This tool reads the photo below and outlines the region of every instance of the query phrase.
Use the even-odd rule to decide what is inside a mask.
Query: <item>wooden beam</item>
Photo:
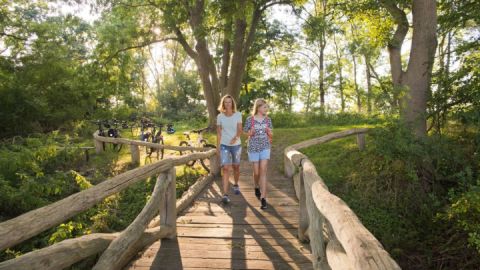
[[[8,260],[0,263],[0,270],[15,270],[19,269],[40,270],[54,270],[67,268],[77,262],[99,253],[106,249],[112,241],[118,237],[120,233],[96,233],[71,239],[67,239],[47,247],[30,252],[14,259]],[[140,239],[135,245],[135,249],[138,250],[164,237],[172,232],[174,228],[168,227],[157,227],[148,229],[142,233]],[[137,253],[132,253],[127,262]]]
[[[167,226],[175,228],[175,232],[168,236],[168,238],[173,239],[176,235],[176,220],[177,216],[176,205],[176,173],[175,168],[171,168],[168,173],[169,184],[167,188],[166,197],[161,203],[160,208],[159,214],[160,222],[160,226]]]
[[[311,190],[312,184],[320,182],[320,179],[313,164],[306,159],[302,167],[303,180],[305,192],[305,207],[308,214],[308,230],[309,230],[308,234],[310,241],[310,246],[312,250],[312,261],[314,269],[330,269],[326,256],[325,245],[325,241],[323,233],[324,217],[320,213],[314,203]],[[305,211],[304,209],[299,211]]]
[[[114,240],[110,244],[106,250],[104,251],[95,265],[92,269],[95,270],[109,270],[120,269],[124,266],[119,264],[125,255],[132,251],[133,245],[141,236],[143,232],[147,227],[148,224],[159,211],[161,203],[165,201],[167,188],[172,178],[168,177],[167,173],[161,173],[157,179],[152,195],[140,213],[128,227]]]
[[[140,153],[139,146],[137,145],[130,145],[130,150],[131,154],[132,162],[133,163],[137,165],[141,164],[140,163]]]
[[[366,133],[367,133],[369,129],[367,128],[354,128],[356,129],[351,129],[332,133],[316,138],[304,141],[290,146],[290,148],[292,148],[298,150],[315,145],[325,143],[333,140],[342,138],[357,134]]]
[[[352,262],[352,269],[364,269],[368,270],[373,269],[384,270],[401,269],[398,265],[384,249],[378,240],[367,230],[354,213],[343,200],[332,194],[322,185],[321,181],[317,181],[312,184],[311,194],[316,207],[325,218],[330,222],[333,232]]]
[[[74,194],[61,200],[35,210],[28,212],[10,220],[0,223],[0,250],[6,249],[34,236],[43,231],[57,225],[83,211],[88,209],[105,198],[122,190],[133,184],[146,178],[176,166],[184,164],[188,161],[207,158],[216,154],[216,150],[212,149],[206,152],[198,152],[183,156],[169,158],[125,172],[90,188]]]
[[[178,151],[185,151],[189,150],[202,152],[211,150],[213,148],[205,147],[200,147],[182,146],[164,145],[156,143],[140,141],[138,140],[134,140],[123,138],[114,138],[99,136],[97,130],[93,135],[96,147],[102,143],[113,143],[118,144],[133,145],[144,146],[157,149],[164,149]]]
[[[366,142],[365,138],[365,134],[364,133],[361,133],[357,134],[357,144],[360,151],[363,151],[365,148]]]
[[[193,184],[188,190],[183,193],[181,198],[176,201],[176,213],[179,213],[186,209],[200,193],[206,186],[212,182],[215,176],[211,173],[207,175],[202,177]],[[160,217],[156,216],[150,223],[148,228],[155,227],[160,225]]]
[[[306,202],[306,197],[304,181],[303,173],[303,169],[301,169],[298,175],[298,188],[299,210],[299,221],[298,234],[298,238],[301,242],[305,242],[309,239],[306,234],[307,231],[309,227],[309,219]]]

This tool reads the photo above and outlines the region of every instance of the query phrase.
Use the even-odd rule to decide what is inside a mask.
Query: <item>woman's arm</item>
[[[247,120],[246,118],[243,130],[243,134],[247,136],[250,136],[252,131],[251,126],[251,121],[249,117],[247,117]]]
[[[271,118],[266,119],[268,120],[267,123],[267,127],[266,131],[269,136],[273,136],[273,127],[272,123]]]
[[[239,139],[243,132],[242,131],[242,122],[238,122],[237,125],[237,131],[235,137],[231,140],[230,144],[234,144]]]
[[[221,148],[220,147],[221,137],[221,129],[222,131],[221,125],[217,125],[217,149]]]

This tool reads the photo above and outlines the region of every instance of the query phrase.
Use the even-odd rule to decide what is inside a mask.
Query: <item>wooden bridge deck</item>
[[[172,240],[165,239],[157,242],[146,248],[138,257],[131,261],[125,269],[312,269],[309,245],[300,243],[296,238],[298,222],[298,202],[296,198],[292,181],[285,177],[280,171],[282,159],[281,149],[273,149],[272,158],[270,162],[268,176],[269,181],[267,199],[270,208],[263,210],[259,208],[260,203],[254,195],[252,179],[252,166],[246,161],[246,154],[244,150],[242,161],[240,181],[241,195],[230,194],[231,204],[226,206],[221,203],[221,181],[220,176],[198,196],[193,205],[180,214],[177,219],[177,237]]]

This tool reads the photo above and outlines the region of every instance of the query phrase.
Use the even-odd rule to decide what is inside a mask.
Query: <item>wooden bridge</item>
[[[125,139],[116,139],[94,136],[97,153],[103,150],[102,143],[122,143],[130,146],[133,163],[139,163],[139,146],[146,146],[180,151],[191,150],[199,151],[183,156],[172,157],[125,172],[88,189],[72,195],[57,202],[29,212],[0,224],[0,250],[11,247],[69,219],[113,194],[123,190],[132,184],[152,176],[158,176],[152,196],[136,219],[122,233],[95,233],[63,241],[42,249],[33,251],[11,260],[0,263],[0,269],[62,269],[94,255],[99,256],[94,269],[312,269],[400,269],[396,263],[344,202],[329,192],[310,160],[297,150],[305,147],[356,134],[360,149],[364,148],[367,129],[353,129],[330,134],[281,149],[273,149],[271,162],[269,167],[267,200],[270,206],[267,210],[259,210],[259,202],[253,193],[251,164],[242,161],[240,181],[241,195],[231,195],[232,202],[228,205],[221,204],[221,182],[216,150],[210,149],[161,145]],[[196,181],[180,199],[175,199],[175,167],[196,159],[210,159],[210,173]]]

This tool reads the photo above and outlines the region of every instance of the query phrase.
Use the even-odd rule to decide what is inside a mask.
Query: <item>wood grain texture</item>
[[[108,246],[120,233],[96,233],[92,234],[65,240],[42,249],[33,251],[11,260],[5,261],[0,263],[0,270],[16,270],[20,269],[39,270],[56,270],[68,267],[77,262],[99,253],[106,249]],[[140,240],[134,245],[137,250],[158,240],[173,232],[173,228],[167,227],[156,227],[148,229],[142,233]],[[130,255],[135,255],[136,253]]]
[[[309,239],[311,244],[313,265],[315,269],[385,269],[400,269],[398,265],[384,249],[378,240],[366,229],[352,210],[339,198],[329,192],[328,188],[318,174],[314,165],[306,156],[298,151],[300,149],[357,134],[357,143],[360,150],[365,149],[365,134],[369,129],[353,129],[333,133],[320,137],[298,143],[284,149],[285,175],[291,178],[294,183],[296,196],[300,199],[300,224],[298,233],[301,240]],[[309,213],[307,218],[305,215],[305,211]],[[296,173],[298,167],[300,172]]]
[[[166,212],[159,209],[166,206],[167,193],[166,195],[167,188],[172,180],[172,177],[169,177],[167,173],[161,173],[157,178],[157,180],[152,195],[140,213],[128,227],[114,240],[110,244],[106,250],[102,254],[93,269],[94,270],[98,270],[102,269],[109,270],[118,269],[124,265],[118,265],[126,255],[132,251],[133,245],[141,236],[143,232],[147,227],[148,224],[158,212]],[[166,219],[166,214],[162,216],[162,220]],[[167,225],[164,221],[161,225]]]
[[[99,184],[41,208],[30,211],[15,218],[0,223],[0,250],[6,249],[34,236],[43,231],[57,225],[81,212],[86,210],[93,206],[107,197],[123,190],[131,185],[148,177],[156,175],[173,167],[184,164],[191,160],[204,159],[216,154],[216,150],[212,149],[206,152],[193,153],[183,156],[169,158],[128,171],[104,181]]]
[[[261,211],[259,199],[255,198],[252,177],[252,165],[246,162],[246,152],[244,151],[240,168],[240,183],[241,195],[230,194],[231,202],[228,206],[221,203],[221,179],[216,177],[210,182],[206,182],[199,196],[177,217],[177,238],[158,241],[146,248],[124,269],[268,269],[312,269],[311,255],[309,245],[298,240],[297,235],[299,209],[292,181],[287,178],[276,168],[283,160],[282,149],[273,148],[269,166],[267,200],[269,208]]]

